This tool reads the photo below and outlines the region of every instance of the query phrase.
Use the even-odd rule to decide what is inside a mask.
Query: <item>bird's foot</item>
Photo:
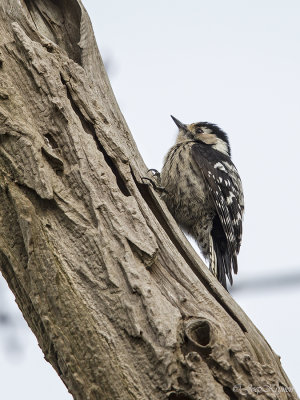
[[[147,171],[148,173],[151,172],[154,174],[151,176],[155,177],[159,177],[157,179],[161,180],[160,179],[160,172],[158,170],[154,169],[150,169]]]
[[[146,172],[151,172],[152,174],[151,178],[149,177],[143,177],[140,179],[145,180],[146,180],[150,182],[155,190],[161,193],[166,192],[165,188],[159,185],[161,184],[160,173],[155,169],[150,169]]]

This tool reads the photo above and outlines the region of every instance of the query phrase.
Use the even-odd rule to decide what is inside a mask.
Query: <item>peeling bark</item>
[[[230,296],[209,272],[186,240],[157,194],[141,179],[147,171],[114,97],[97,48],[89,18],[80,1],[28,0],[1,0],[0,44],[0,267],[28,324],[36,336],[46,359],[51,363],[75,399],[160,399],[183,400],[219,399],[297,399],[279,360],[260,333]]]

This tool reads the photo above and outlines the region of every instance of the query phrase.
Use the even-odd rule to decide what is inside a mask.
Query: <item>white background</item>
[[[85,0],[84,3],[92,20],[100,51],[107,66],[115,94],[141,153],[148,167],[160,169],[165,154],[174,141],[176,128],[169,116],[171,114],[186,123],[205,121],[216,123],[229,134],[233,158],[242,178],[245,194],[246,208],[243,243],[239,259],[239,272],[232,295],[262,332],[277,354],[281,355],[283,366],[296,390],[300,391],[299,364],[299,326],[298,309],[300,304],[299,239],[300,210],[299,205],[300,85],[299,81],[300,61],[299,39],[300,35],[300,2],[291,0],[209,0],[154,0],[150,1],[132,0]],[[43,360],[34,338],[16,315],[14,334],[0,326],[0,398],[12,400],[21,399],[67,399],[71,398],[50,365]],[[2,304],[16,314],[11,295],[2,289]],[[10,349],[12,340],[23,349],[21,353]]]

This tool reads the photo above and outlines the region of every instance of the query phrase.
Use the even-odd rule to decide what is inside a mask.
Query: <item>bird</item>
[[[159,179],[162,190],[161,196],[176,221],[183,231],[195,239],[205,259],[209,261],[209,269],[227,291],[227,280],[233,285],[232,271],[236,274],[238,270],[237,256],[240,250],[242,235],[242,226],[244,210],[244,198],[241,180],[237,170],[231,159],[231,150],[227,134],[215,124],[207,122],[201,122],[186,124],[171,116],[179,130],[175,143],[166,154]]]

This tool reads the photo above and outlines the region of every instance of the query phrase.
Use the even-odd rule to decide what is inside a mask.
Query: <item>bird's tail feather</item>
[[[238,271],[238,269],[237,257],[235,254],[232,259],[233,266],[233,270],[236,275]]]
[[[223,252],[217,242],[210,238],[210,269],[212,273],[216,276],[220,283],[227,289],[226,278],[227,277],[232,286],[233,281],[232,276],[232,263],[234,272],[237,270],[237,264],[236,255],[232,260],[227,251]]]
[[[217,277],[217,260],[216,253],[214,250],[214,245],[212,237],[210,235],[209,240],[209,264],[210,270],[213,274],[213,275]]]

